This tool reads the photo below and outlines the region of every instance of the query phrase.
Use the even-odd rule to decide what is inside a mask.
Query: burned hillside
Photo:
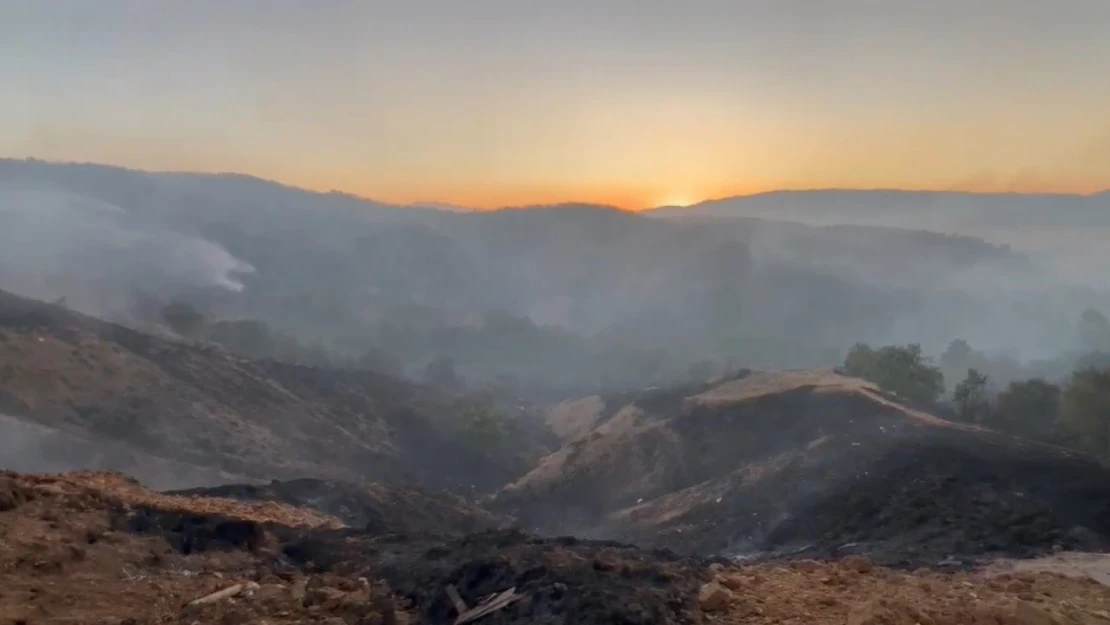
[[[906,566],[966,561],[989,554],[1025,556],[1061,548],[1099,549],[1110,546],[1110,471],[1083,454],[947,421],[904,407],[865,382],[826,372],[757,373],[665,402],[623,400],[597,411],[597,425],[540,462],[534,470],[498,493],[490,506],[515,516],[523,526],[536,531],[581,533],[700,553],[769,558],[790,554],[832,556],[864,551],[884,562]]]
[[[459,398],[424,386],[368,371],[330,370],[242,358],[210,345],[164,339],[74,313],[66,309],[0,292],[0,413],[79,438],[118,442],[139,453],[185,464],[211,467],[240,478],[265,480],[311,477],[408,483],[473,493],[494,489],[528,469],[527,445],[505,445],[512,453],[498,454],[470,443],[461,431]]]

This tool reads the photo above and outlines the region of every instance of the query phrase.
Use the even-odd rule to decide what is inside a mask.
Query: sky
[[[635,209],[779,189],[878,188],[1087,193],[1110,188],[1110,1],[1100,0],[489,0],[0,0],[0,156],[107,163],[152,170],[235,171],[320,190],[335,189],[393,203],[442,202],[481,208],[567,201],[597,202]]]

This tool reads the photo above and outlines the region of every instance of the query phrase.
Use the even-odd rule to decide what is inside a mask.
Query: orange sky
[[[832,0],[818,4],[793,0],[696,1],[657,5],[611,0],[611,14],[584,0],[545,3],[487,0],[474,4],[429,0],[371,7],[370,3],[226,2],[211,0],[172,4],[103,0],[93,12],[79,4],[25,3],[7,12],[11,36],[0,37],[0,74],[6,86],[0,101],[0,156],[109,163],[154,170],[235,171],[320,190],[336,189],[392,203],[442,202],[481,208],[572,201],[603,203],[633,209],[787,188],[876,188],[1087,193],[1110,188],[1110,80],[1106,80],[1106,59],[1110,58],[1110,1],[1074,0],[1064,5],[1027,0],[1002,3]]]

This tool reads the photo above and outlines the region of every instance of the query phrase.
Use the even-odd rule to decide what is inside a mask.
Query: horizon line
[[[381,200],[356,192],[333,188],[311,187],[240,171],[207,171],[172,169],[150,169],[102,162],[54,160],[35,157],[18,157],[0,156],[0,161],[36,163],[58,166],[84,166],[155,175],[207,176],[246,178],[298,191],[322,195],[338,195],[389,208],[416,208],[464,213],[533,209],[548,209],[564,207],[590,207],[634,213],[662,210],[687,209],[718,202],[750,199],[777,194],[858,193],[876,193],[977,196],[1052,197],[1093,198],[1110,193],[1110,187],[1088,192],[1034,191],[985,191],[920,187],[786,187],[708,198],[684,205],[672,204],[651,205],[638,209],[628,208],[605,202],[567,199],[554,202],[540,202],[517,204],[507,204],[486,208],[445,200],[430,200],[401,203]]]

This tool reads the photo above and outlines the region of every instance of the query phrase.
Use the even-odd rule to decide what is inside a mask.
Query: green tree
[[[1077,325],[1077,332],[1081,347],[1084,351],[1095,352],[1110,352],[1110,320],[1102,313],[1094,309],[1088,309],[1083,312]]]
[[[1061,391],[1059,387],[1040,378],[1035,378],[1023,381],[1010,383],[1006,389],[998,395],[987,424],[992,428],[1035,439],[1046,440],[1053,440],[1059,413]]]
[[[851,348],[845,359],[843,369],[847,374],[865,379],[874,383],[882,389],[895,394],[913,403],[924,405],[934,404],[944,392],[944,378],[940,369],[930,364],[924,356],[919,344],[913,344],[902,346],[885,346],[876,350],[865,344],[857,344]]]
[[[1110,458],[1110,370],[1087,369],[1073,373],[1061,396],[1059,425],[1063,435],[1071,442],[1081,448],[1106,458]]]
[[[180,299],[173,299],[161,308],[160,315],[163,322],[172,330],[182,336],[193,338],[199,335],[205,324],[205,317],[197,308],[188,302]]]
[[[968,369],[966,378],[957,384],[953,393],[953,399],[957,414],[961,420],[971,423],[982,423],[988,419],[991,407],[989,394],[987,389],[988,377],[974,369]]]

